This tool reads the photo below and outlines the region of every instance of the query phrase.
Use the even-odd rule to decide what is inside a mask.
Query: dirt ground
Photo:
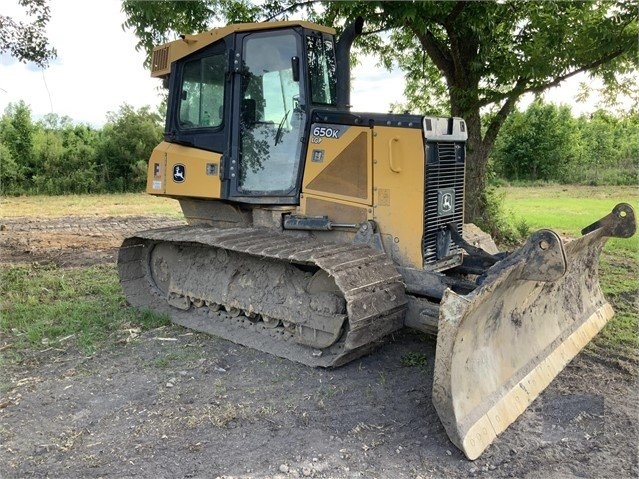
[[[431,404],[431,393],[435,340],[407,330],[395,335],[375,353],[335,370],[313,369],[179,327],[173,326],[147,332],[132,340],[87,357],[72,348],[37,352],[21,365],[8,364],[0,372],[0,477],[235,478],[426,478],[497,477],[538,478],[639,478],[638,443],[639,405],[636,363],[585,353],[580,354],[510,428],[476,462],[469,461],[448,440]],[[157,218],[68,218],[54,219],[0,219],[0,263],[53,262],[65,268],[100,263],[114,264],[117,247],[123,236],[137,230],[179,224],[179,221]],[[425,353],[428,359],[424,366],[403,366],[401,361],[411,353]]]

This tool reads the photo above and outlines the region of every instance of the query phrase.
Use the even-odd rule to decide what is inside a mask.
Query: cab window
[[[224,81],[225,58],[223,54],[217,54],[186,62],[183,69],[178,113],[179,129],[208,128],[221,126],[223,117]]]
[[[306,36],[306,42],[311,91],[312,102],[316,104],[331,105],[336,105],[336,61],[334,49],[334,44],[332,38],[315,34]]]

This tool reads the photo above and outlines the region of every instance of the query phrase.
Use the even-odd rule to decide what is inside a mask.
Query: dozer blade
[[[564,245],[558,236],[550,230],[542,230],[532,235],[523,247],[492,267],[480,287],[464,297],[447,289],[440,307],[433,391],[434,405],[451,441],[472,460],[477,458],[499,434],[505,430],[551,382],[558,374],[599,331],[615,313],[603,296],[598,279],[598,258],[608,236],[631,237],[636,229],[633,209],[628,204],[618,204],[610,214],[583,230],[583,236]]]

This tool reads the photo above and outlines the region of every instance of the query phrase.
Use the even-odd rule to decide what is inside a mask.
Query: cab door
[[[239,115],[237,126],[233,128],[229,171],[230,189],[230,199],[250,203],[295,204],[298,200],[306,116],[304,106],[303,68],[298,64],[302,54],[301,34],[294,29],[283,29],[266,32],[255,32],[237,36],[240,49],[241,66],[235,76],[234,109]]]

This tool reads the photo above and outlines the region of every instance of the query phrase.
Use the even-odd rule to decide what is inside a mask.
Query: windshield
[[[299,59],[298,35],[290,32],[255,33],[245,38],[244,43],[241,87],[240,158],[238,189],[243,192],[252,193],[285,193],[295,188],[297,179],[302,145],[301,140],[304,116],[299,104],[300,98],[300,82],[294,80],[293,70],[294,58]]]

